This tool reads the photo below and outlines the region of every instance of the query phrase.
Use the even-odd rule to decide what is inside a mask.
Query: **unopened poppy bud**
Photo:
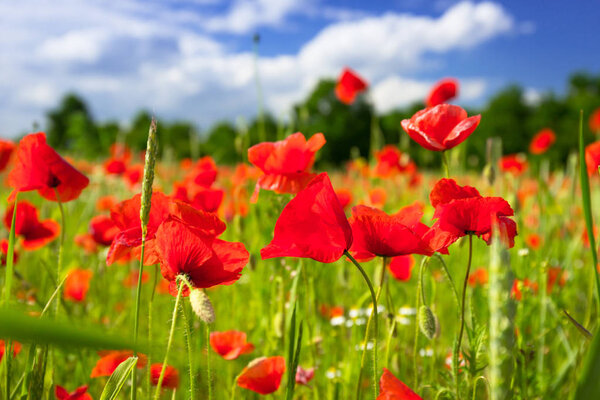
[[[195,314],[203,321],[208,324],[215,322],[215,315],[213,306],[208,296],[202,290],[196,289],[192,289],[189,297],[192,308]]]
[[[424,336],[426,336],[429,340],[433,339],[436,333],[436,319],[433,313],[429,307],[422,305],[419,310],[418,317],[418,321],[420,329]]]
[[[145,239],[151,205],[152,189],[154,177],[154,172],[157,149],[156,130],[156,120],[153,118],[150,125],[145,156],[145,161],[142,186],[141,201],[140,215],[142,230],[142,239]]]

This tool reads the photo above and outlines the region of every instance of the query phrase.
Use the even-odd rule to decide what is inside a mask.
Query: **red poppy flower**
[[[398,379],[388,370],[385,367],[379,383],[380,389],[380,393],[376,400],[422,400],[422,398],[415,393],[411,389]]]
[[[71,394],[64,388],[56,384],[55,391],[55,396],[57,400],[92,400],[92,398],[87,392],[88,386],[86,385],[80,387],[75,390]]]
[[[525,280],[514,279],[513,286],[511,290],[511,296],[517,300],[521,301],[522,297],[522,289],[527,289],[535,293],[537,293],[538,288],[538,284],[535,282],[533,282],[526,278]]]
[[[38,210],[30,203],[26,201],[19,201],[17,207],[17,214],[15,220],[15,235],[24,237],[23,245],[25,249],[33,250],[41,247],[58,237],[60,230],[59,224],[52,220],[39,221],[38,216]],[[14,204],[9,204],[5,214],[4,223],[7,229],[10,230],[14,208]]]
[[[585,158],[588,171],[588,175],[596,174],[600,165],[600,140],[589,145],[585,149]]]
[[[56,201],[56,193],[57,191],[61,202],[66,202],[76,199],[84,188],[88,186],[89,182],[88,178],[82,174],[66,161],[47,144],[44,132],[26,135],[20,142],[17,151],[17,159],[13,168],[9,174],[8,179],[9,186],[14,189],[11,198],[18,192],[25,191],[37,190],[41,196],[49,200]]]
[[[166,221],[162,223],[156,232],[156,249],[163,277],[170,282],[170,291],[172,295],[177,295],[177,289],[176,276],[184,273],[195,288],[206,288],[218,285],[229,285],[240,279],[242,270],[249,260],[249,254],[242,243],[227,242],[213,237],[202,230],[207,225],[192,223],[197,221],[182,222],[183,220],[173,216],[169,216]],[[204,219],[212,224],[212,219],[208,217]],[[188,294],[187,288],[184,289],[184,295]],[[202,218],[211,214],[203,214]]]
[[[13,142],[4,140],[0,140],[0,172],[4,171],[8,164],[16,146]]]
[[[210,344],[214,351],[220,355],[226,360],[233,360],[237,358],[241,355],[251,353],[254,349],[254,345],[246,341],[246,333],[238,331],[231,330],[224,332],[210,332]]]
[[[567,275],[566,271],[559,267],[549,267],[547,275],[548,275],[547,282],[547,292],[549,295],[557,282],[559,286],[562,287],[566,284]]]
[[[20,353],[22,346],[19,342],[14,341],[13,340],[12,345],[13,358]],[[6,351],[6,343],[4,340],[0,339],[0,361],[1,361]]]
[[[591,115],[589,119],[589,127],[591,132],[598,134],[600,133],[600,107],[598,107]]]
[[[470,136],[480,123],[481,116],[479,115],[468,117],[466,111],[459,106],[446,104],[440,104],[436,106],[427,108],[417,112],[410,120],[406,119],[401,122],[403,128],[413,140],[426,149],[434,151],[441,151],[450,149],[461,143]]]
[[[397,280],[402,281],[406,281],[410,280],[412,270],[414,266],[415,262],[413,255],[403,255],[399,256],[393,257],[388,265],[388,268],[393,277]]]
[[[510,173],[515,176],[518,176],[524,173],[528,169],[528,164],[526,158],[523,154],[514,154],[503,156],[500,160],[500,170],[503,172]]]
[[[394,257],[402,255],[415,254],[432,255],[433,251],[423,237],[430,228],[420,222],[423,212],[420,205],[416,204],[404,208],[394,215],[388,215],[381,210],[361,205],[352,208],[352,216],[349,220],[352,228],[353,241],[351,249],[351,253],[359,260],[369,260],[376,256],[389,257]]]
[[[315,178],[286,205],[276,223],[274,233],[274,237],[270,244],[261,250],[262,259],[281,257],[293,257],[310,258],[323,263],[330,263],[339,259],[352,243],[352,230],[326,173],[321,173]]]
[[[255,392],[261,394],[269,394],[277,391],[280,385],[282,377],[286,370],[285,359],[279,355],[274,357],[264,357],[256,359],[249,363],[242,371],[237,380],[238,386]]]
[[[335,193],[343,209],[345,210],[352,204],[353,198],[352,192],[348,189],[344,188],[339,188],[341,189],[335,190]]]
[[[488,281],[488,271],[484,268],[476,268],[470,275],[468,279],[468,284],[473,287],[478,286],[484,286]]]
[[[381,208],[385,205],[387,198],[387,192],[384,188],[380,187],[377,187],[370,190],[369,189],[368,196],[368,203],[372,206]]]
[[[175,368],[167,364],[165,371],[161,388],[176,389],[179,385],[179,374],[176,368]],[[151,382],[154,386],[158,385],[163,364],[161,363],[152,364],[150,368]]]
[[[386,178],[399,173],[408,172],[412,172],[416,169],[415,165],[411,161],[409,155],[402,153],[395,145],[386,145],[379,151],[375,151],[375,157],[377,161],[374,172],[377,177]]]
[[[491,241],[492,226],[497,223],[501,239],[509,247],[514,246],[514,238],[516,234],[516,224],[510,217],[515,214],[507,201],[499,197],[482,197],[475,188],[468,186],[459,186],[453,179],[440,179],[430,193],[430,202],[435,209],[434,218],[438,219],[431,230],[437,233],[431,241],[433,247],[447,247],[459,238],[468,234],[472,234],[482,237],[489,245]]]
[[[205,156],[197,161],[192,170],[187,174],[186,179],[187,181],[191,181],[200,186],[206,188],[210,188],[215,181],[217,176],[218,171],[217,166],[214,160],[209,156]]]
[[[143,173],[144,167],[142,164],[139,164],[128,167],[124,174],[123,178],[128,187],[132,190],[140,186],[143,178]]]
[[[457,96],[458,92],[459,85],[457,80],[452,78],[446,78],[437,82],[431,90],[426,100],[426,107],[433,107],[437,105],[445,103]]]
[[[95,242],[101,245],[106,246],[110,246],[113,240],[120,230],[109,216],[104,215],[100,215],[92,218],[89,226],[89,230]]]
[[[353,103],[357,95],[367,89],[368,85],[364,79],[360,77],[357,73],[349,68],[344,68],[339,78],[335,88],[335,93],[338,99],[343,103],[349,105]]]
[[[125,161],[122,159],[115,159],[111,158],[104,163],[104,169],[107,174],[112,175],[120,175],[124,173],[127,169],[127,165]]]
[[[314,162],[316,152],[326,143],[325,139],[322,133],[315,134],[307,141],[302,133],[298,132],[281,141],[260,143],[248,149],[248,160],[265,173],[258,179],[252,201],[256,200],[259,189],[272,190],[278,193],[297,193],[308,184],[315,175],[309,172]]]
[[[133,355],[133,352],[129,350],[113,350],[107,351],[99,352],[100,358],[92,370],[90,377],[92,378],[106,376],[110,376],[119,365]],[[145,355],[138,353],[138,357],[137,368],[144,368],[147,362],[147,359]]]
[[[313,379],[314,375],[314,368],[311,368],[305,369],[298,365],[296,373],[295,380],[297,384],[306,385]]]
[[[555,142],[556,138],[555,132],[548,128],[545,128],[538,132],[533,138],[530,144],[529,149],[530,153],[538,155],[546,152],[552,145]]]
[[[118,202],[115,196],[109,195],[107,196],[103,196],[98,199],[96,203],[96,207],[97,211],[110,211]]]
[[[137,284],[139,276],[139,271],[137,270],[133,270],[135,271],[131,271],[123,281],[123,285],[126,287],[133,288],[137,286]],[[142,284],[147,283],[150,277],[150,276],[148,272],[144,271],[142,274]]]
[[[4,239],[0,241],[0,263],[2,266],[6,266],[7,257],[8,253],[8,244],[9,244],[8,240]],[[13,248],[13,264],[16,264],[18,260],[18,253]]]
[[[534,250],[538,250],[540,247],[542,243],[542,239],[538,234],[534,233],[530,233],[525,239],[525,241],[529,247],[530,247]]]
[[[224,195],[224,191],[220,189],[202,189],[196,193],[191,203],[194,208],[211,213],[216,213],[223,201]]]
[[[89,282],[94,274],[91,270],[79,269],[75,269],[69,273],[65,281],[64,286],[64,291],[63,295],[66,300],[71,300],[77,302],[81,302],[85,300],[86,295],[89,288]]]

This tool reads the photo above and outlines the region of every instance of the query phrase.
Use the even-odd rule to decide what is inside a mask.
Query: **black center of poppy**
[[[55,188],[59,186],[61,183],[61,181],[55,175],[51,175],[49,178],[47,185],[51,188]]]

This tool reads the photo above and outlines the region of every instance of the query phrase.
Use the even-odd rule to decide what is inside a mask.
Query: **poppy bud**
[[[141,200],[140,216],[142,228],[142,240],[145,240],[151,205],[152,188],[154,177],[154,170],[157,150],[156,129],[156,120],[153,118],[150,125],[145,156],[145,160],[143,178]]]
[[[208,296],[201,290],[197,289],[193,289],[190,293],[189,299],[193,310],[196,315],[203,321],[208,324],[215,322],[215,315],[213,306]]]
[[[418,317],[418,321],[420,329],[424,336],[426,336],[429,340],[433,339],[436,333],[436,317],[428,306],[422,305],[419,309]]]

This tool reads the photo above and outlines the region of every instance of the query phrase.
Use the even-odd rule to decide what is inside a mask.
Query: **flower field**
[[[3,215],[0,328],[0,399],[321,399],[600,399],[599,287],[596,252],[600,153],[597,143],[584,143],[583,131],[600,130],[600,111],[571,128],[580,141],[564,168],[551,169],[544,155],[557,139],[554,131],[544,128],[533,137],[527,154],[503,155],[501,139],[489,139],[486,164],[482,171],[466,170],[455,153],[474,135],[486,115],[473,115],[451,102],[459,89],[456,80],[446,78],[433,87],[423,109],[401,122],[402,133],[440,160],[443,168],[424,170],[394,143],[378,147],[369,158],[354,158],[342,168],[320,168],[320,150],[327,147],[327,132],[296,132],[242,149],[247,161],[234,165],[218,165],[210,155],[194,159],[161,158],[160,124],[150,123],[146,152],[131,151],[121,140],[112,144],[110,159],[91,161],[53,150],[43,132],[28,134],[18,142],[0,141],[1,198]],[[334,90],[339,102],[350,105],[368,86],[355,72],[345,69]]]

